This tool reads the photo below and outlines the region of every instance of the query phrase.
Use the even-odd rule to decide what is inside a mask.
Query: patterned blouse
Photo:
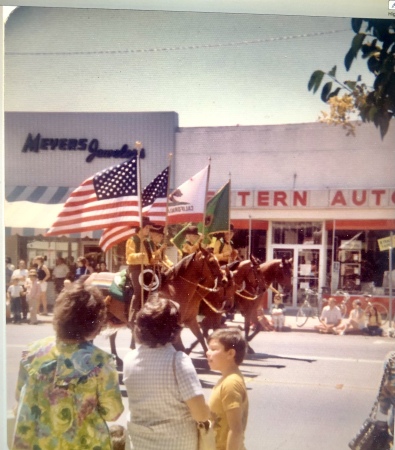
[[[33,343],[22,355],[16,391],[18,406],[12,449],[17,450],[31,449],[38,450],[73,450],[77,449],[102,450],[111,450],[112,446],[106,421],[115,421],[124,409],[118,381],[118,375],[112,360],[112,356],[88,342],[73,344],[56,341],[54,337],[49,337]]]

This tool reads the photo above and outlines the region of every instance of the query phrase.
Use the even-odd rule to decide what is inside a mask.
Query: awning
[[[356,231],[363,230],[395,230],[395,220],[377,219],[379,220],[337,220],[333,221],[329,220],[326,221],[326,230],[333,230],[334,228],[337,230],[352,230]]]
[[[74,189],[69,187],[51,187],[39,186],[35,187],[27,186],[5,187],[4,219],[5,223],[5,235],[35,236],[44,235],[47,230],[52,226],[62,208],[64,203]],[[64,235],[72,239],[83,238],[99,239],[102,233],[101,229],[88,232]]]

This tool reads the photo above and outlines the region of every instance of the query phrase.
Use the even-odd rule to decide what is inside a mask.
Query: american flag
[[[47,231],[46,236],[70,234],[123,225],[138,225],[140,221],[139,215],[140,211],[138,191],[138,159],[134,158],[130,160],[103,170],[84,181],[79,187],[72,192],[51,228]]]
[[[142,215],[149,217],[151,221],[157,224],[166,224],[167,202],[168,183],[169,173],[169,167],[167,167],[148,185],[144,189],[142,193]],[[104,230],[99,243],[100,247],[105,251],[109,250],[113,246],[128,239],[135,231],[135,223],[126,226],[114,227],[108,228]]]

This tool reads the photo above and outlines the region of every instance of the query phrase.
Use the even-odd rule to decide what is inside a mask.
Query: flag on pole
[[[142,210],[143,216],[149,217],[151,221],[157,224],[166,225],[167,202],[169,169],[169,167],[167,167],[148,185],[144,189],[142,195]]]
[[[188,227],[192,225],[191,221],[190,223],[189,221],[171,240],[171,241],[177,248],[181,256],[182,252],[182,247],[185,240],[185,232]]]
[[[205,205],[207,186],[210,166],[208,165],[202,170],[190,178],[171,193],[168,200],[168,224],[174,224],[188,222],[188,221],[195,222],[202,221],[205,209]]]
[[[166,224],[167,195],[168,189],[169,167],[167,167],[142,191],[142,215],[149,217],[151,221],[157,224]],[[109,228],[104,230],[99,242],[99,245],[103,251],[107,251],[115,245],[128,239],[135,231],[135,224],[133,223],[129,225]]]
[[[120,164],[110,167],[99,172],[87,179],[76,189],[72,192],[51,228],[47,231],[46,236],[60,235],[94,230],[117,226],[124,224],[140,224],[140,209],[138,191],[138,158],[136,157]]]
[[[204,233],[206,235],[218,232],[225,232],[229,231],[229,225],[230,213],[229,209],[230,201],[230,180],[224,186],[220,188],[214,196],[207,202],[205,220]],[[201,221],[198,225],[199,232],[203,232],[203,225]]]

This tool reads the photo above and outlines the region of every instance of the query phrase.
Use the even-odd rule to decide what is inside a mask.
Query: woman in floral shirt
[[[94,346],[90,341],[98,334],[105,320],[106,310],[100,291],[93,287],[85,287],[77,281],[70,290],[64,291],[58,297],[55,304],[53,324],[56,332],[56,337],[50,337],[34,342],[22,356],[16,392],[18,405],[12,449],[56,450],[111,450],[110,436],[106,421],[115,421],[124,410],[118,380],[118,376],[111,355]]]

